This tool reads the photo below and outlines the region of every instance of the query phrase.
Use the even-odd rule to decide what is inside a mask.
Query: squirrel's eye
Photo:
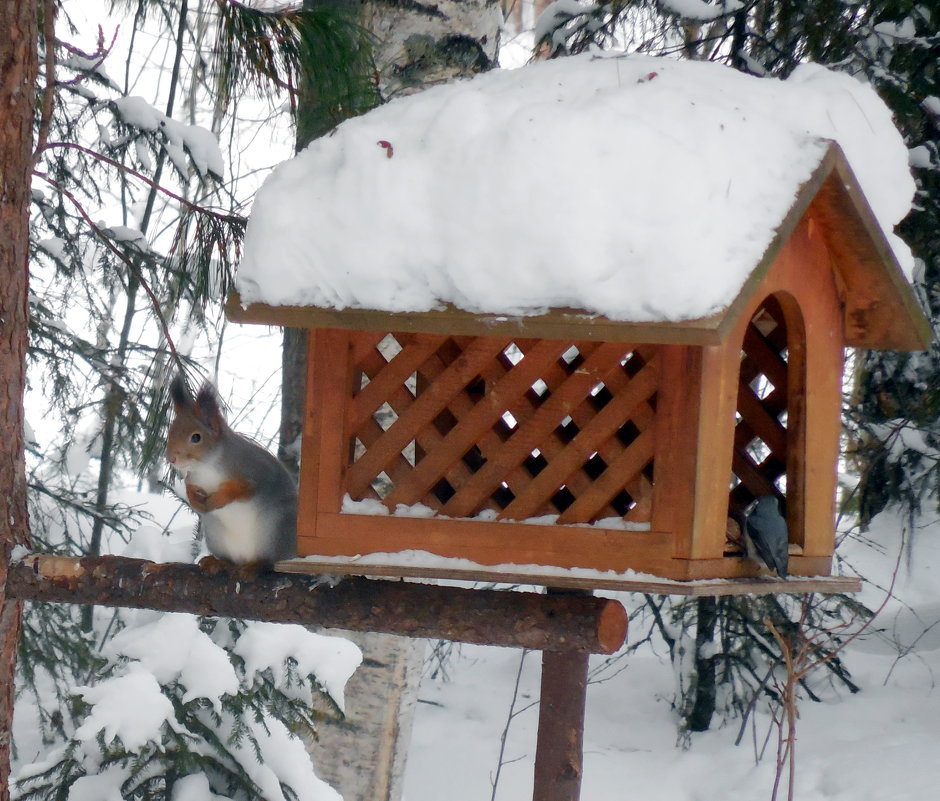
[[[196,444],[200,442],[202,438],[200,433],[196,432],[198,433],[193,433],[190,438],[191,443]]]

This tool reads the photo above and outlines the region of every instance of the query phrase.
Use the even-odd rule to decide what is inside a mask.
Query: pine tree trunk
[[[36,0],[0,3],[0,122],[0,389],[0,513],[1,527],[0,587],[5,587],[10,554],[14,545],[28,541],[23,407],[28,311],[28,262],[30,182],[32,167],[32,140],[35,100],[34,91],[38,68],[37,44],[39,11]],[[8,800],[15,668],[20,619],[20,604],[0,593],[0,801]]]

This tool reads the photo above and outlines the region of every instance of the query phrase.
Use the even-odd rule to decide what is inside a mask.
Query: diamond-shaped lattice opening
[[[788,389],[789,367],[786,320],[779,303],[772,295],[764,302],[750,322],[742,345],[733,451],[729,516],[740,521],[744,511],[755,498],[764,495],[785,496],[789,441],[788,433],[789,405]],[[736,551],[742,544],[729,535],[729,548]]]
[[[390,335],[360,333],[353,342],[356,374],[349,417],[350,459],[345,475],[346,490],[354,499],[379,497],[389,506],[423,503],[453,517],[471,517],[488,511],[510,520],[557,514],[562,523],[582,523],[619,515],[636,522],[649,522],[653,477],[653,426],[658,366],[653,352],[622,344],[394,333]]]

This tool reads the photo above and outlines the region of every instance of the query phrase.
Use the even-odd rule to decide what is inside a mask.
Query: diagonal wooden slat
[[[744,339],[743,348],[748,358],[770,381],[776,389],[782,391],[786,396],[787,388],[787,362],[778,350],[772,346],[753,324],[748,326]],[[750,383],[753,377],[745,383]]]
[[[784,470],[764,470],[754,464],[746,454],[736,451],[732,458],[732,469],[741,482],[754,497],[777,493],[774,481],[783,474]],[[774,463],[775,468],[778,463]]]
[[[360,331],[351,332],[350,353],[351,358],[354,364],[357,364],[372,352],[378,353],[378,346],[385,338],[388,334],[384,332]]]
[[[605,440],[613,436],[637,405],[647,399],[655,392],[657,384],[657,372],[654,359],[632,378],[623,391],[615,395],[550,462],[550,467],[540,472],[500,515],[504,518],[522,519],[532,516],[545,500],[557,491],[574,471],[579,470],[591,455],[598,450]]]
[[[528,390],[557,354],[557,343],[550,341],[541,341],[532,348],[519,363],[494,385],[488,388],[484,398],[469,411],[446,436],[443,444],[432,453],[427,454],[410,477],[407,485],[398,487],[389,497],[389,502],[410,504],[415,502],[436,483],[447,468],[471,447],[486,429],[492,427],[501,416],[506,407]],[[447,400],[454,398],[452,393]]]
[[[407,444],[414,439],[416,431],[430,424],[452,398],[464,388],[479,372],[488,361],[496,357],[506,346],[506,341],[493,338],[477,338],[463,352],[461,358],[449,365],[436,381],[417,397],[414,402],[367,452],[350,467],[347,473],[347,487],[352,497],[357,497],[386,466],[401,453]]]
[[[644,468],[632,479],[626,485],[635,502],[634,506],[623,516],[626,521],[638,523],[642,522],[650,524],[652,520],[654,489],[654,485],[643,472]],[[602,518],[606,515],[600,510],[592,518]]]
[[[502,420],[478,442],[484,458],[491,459],[495,449],[501,448],[503,443],[528,422],[536,412],[551,396],[554,387],[558,386],[580,367],[584,359],[596,349],[599,343],[574,343],[580,355],[569,363],[563,356],[567,348],[559,348],[559,357],[539,376],[547,387],[541,395],[533,388],[528,391],[506,410],[516,421],[516,428],[512,429]],[[524,464],[504,473],[499,482],[492,485],[492,498],[499,496],[502,500],[501,507],[506,505],[508,497],[519,492],[530,480],[535,471],[528,463],[533,456],[524,457]]]
[[[614,368],[619,368],[619,361],[630,348],[617,343],[603,343],[590,354],[575,372],[551,388],[548,398],[535,409],[530,403],[513,405],[518,426],[509,439],[484,449],[487,461],[443,508],[446,514],[460,517],[469,515],[503,478],[508,471],[516,468],[537,448],[540,442],[554,431],[576,403],[580,403],[599,382]],[[548,369],[559,373],[558,363],[560,355],[556,349],[556,357]],[[529,414],[519,410],[520,405],[526,406],[531,410]]]
[[[354,438],[360,440],[366,452],[383,436],[384,431],[375,419],[370,418],[361,425]],[[393,484],[398,482],[414,468],[401,452],[385,466],[384,471]],[[344,486],[344,490],[356,500],[362,500],[360,496],[349,493],[348,486]],[[370,479],[370,484],[376,478],[378,474]]]
[[[644,517],[644,510],[651,512],[650,482],[638,472],[636,475],[624,476],[623,486],[611,493],[608,501],[612,502],[621,489],[625,489],[639,505],[629,512],[630,519],[649,521],[649,516]],[[653,425],[655,414],[648,398],[642,402],[637,404],[631,413],[628,421],[641,433]],[[613,436],[603,441],[597,450],[597,455],[607,465],[619,459],[625,448],[619,436]],[[629,362],[624,368],[608,375],[605,382],[608,391],[612,394],[618,394],[624,391],[630,380],[627,370],[630,366]],[[589,404],[584,404],[572,413],[573,420],[580,428],[584,427],[595,413],[594,409],[588,409]],[[596,516],[614,516],[620,513],[612,505],[598,510],[593,516],[576,522],[588,522]],[[636,359],[638,363],[646,363],[649,358],[640,347],[634,354],[631,360]],[[577,471],[569,476],[566,481],[566,486],[571,486],[582,471]]]
[[[402,386],[433,353],[443,337],[436,337],[432,339],[425,337],[423,341],[408,345],[380,370],[377,374],[370,377],[370,381],[353,398],[349,412],[349,424],[354,430],[372,416],[375,412],[397,388]]]
[[[571,418],[570,430],[579,430],[588,425],[598,412],[597,398],[587,394],[580,403],[568,411]],[[568,446],[570,439],[560,428],[539,443],[538,448],[549,463]],[[594,479],[585,469],[586,465],[582,465],[582,469],[571,472],[564,482],[566,488],[575,498],[588,489]],[[631,379],[619,363],[603,376],[603,383],[612,395],[623,392]],[[615,460],[625,447],[616,435],[604,439],[597,448],[597,456],[606,463]],[[641,432],[652,423],[655,413],[647,400],[637,404],[629,418]],[[532,474],[524,464],[504,478],[517,495],[532,481]],[[627,484],[627,489],[636,499],[644,496],[649,492],[648,481],[640,482],[631,479]],[[547,514],[559,511],[549,502],[552,496],[548,496],[544,505],[532,514]],[[619,511],[610,507],[600,511],[602,516],[617,516]],[[590,522],[589,518],[575,522]],[[641,355],[639,361],[644,361]]]
[[[420,460],[426,451],[433,450],[442,439],[442,435],[437,431],[437,427],[432,425],[424,427],[415,433],[415,459]],[[385,401],[399,417],[415,402],[415,396],[404,384],[398,383]],[[415,466],[401,455],[389,464],[385,470],[393,485],[401,484],[406,479]],[[421,366],[425,375],[431,369],[437,375],[444,371],[449,363],[453,362],[460,352],[459,347],[456,354],[447,362],[441,359],[437,352]],[[372,435],[369,439],[367,447],[371,447],[384,432],[371,417],[359,428],[363,433],[371,431]],[[432,494],[423,499],[424,503],[435,508],[440,508],[440,501]],[[428,384],[419,377],[416,381],[416,388],[420,393],[422,384]],[[435,337],[442,350],[446,345],[444,337]]]
[[[655,440],[652,427],[643,431],[636,440],[615,459],[608,463],[607,467],[601,475],[595,479],[586,491],[578,495],[577,499],[559,516],[558,523],[570,523],[592,520],[599,516],[599,512],[609,503],[610,499],[624,488],[627,478],[636,476],[653,459]]]
[[[473,404],[466,392],[458,392],[444,410],[434,418],[434,424],[426,426],[415,432],[415,459],[420,461],[439,446],[443,436],[455,423],[457,418],[448,413],[449,408],[456,406],[458,414],[466,412]],[[432,384],[449,365],[461,357],[462,349],[473,341],[473,337],[446,338],[438,336],[433,339],[438,346],[435,351],[421,366],[416,379],[416,388],[419,393]],[[384,400],[400,417],[416,398],[402,384],[397,383],[393,393]],[[395,486],[408,482],[413,467],[406,459],[400,458],[393,461],[385,471]],[[448,471],[447,479],[458,484],[463,482],[473,471],[459,458]],[[487,376],[494,364],[501,375],[512,366],[501,353],[480,371]],[[421,344],[428,339],[428,335],[396,335],[407,348],[412,340]],[[438,508],[441,503],[435,493],[429,493],[419,500],[427,505]],[[521,347],[526,348],[531,341],[523,339]],[[493,508],[493,504],[489,503],[480,508]],[[394,498],[389,498],[389,504],[393,505]],[[378,437],[373,437],[370,443],[376,441]]]
[[[421,461],[434,451],[462,417],[469,413],[485,391],[486,386],[494,384],[513,367],[505,352],[515,343],[510,343],[505,350],[483,367],[473,383],[454,396],[430,426],[418,432],[418,441],[421,446]],[[449,466],[425,498],[437,500],[440,487],[452,493],[467,480],[485,459],[479,441]],[[418,378],[425,386],[433,383],[436,378],[451,362],[460,357],[462,350],[472,341],[472,337],[452,337],[422,367]],[[486,501],[475,512],[499,508],[493,501]],[[520,343],[523,350],[531,345],[530,339]],[[447,496],[440,499],[446,501]]]
[[[781,456],[785,455],[787,446],[787,439],[786,429],[782,426],[777,418],[770,414],[748,385],[739,384],[737,407],[740,414],[751,430],[775,453]]]

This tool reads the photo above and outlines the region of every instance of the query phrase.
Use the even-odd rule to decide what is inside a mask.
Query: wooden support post
[[[583,766],[583,737],[589,661],[589,653],[582,649],[556,652],[543,651],[542,664],[540,708],[534,774],[533,801],[579,801]],[[590,592],[571,590],[547,589],[547,597],[588,600]]]
[[[534,780],[533,801],[577,801],[580,796],[583,762],[583,736],[589,654],[584,651],[552,652],[545,651],[542,656],[541,695]]]
[[[550,596],[529,592],[478,590],[398,581],[346,578],[336,583],[309,576],[268,573],[250,576],[236,568],[208,571],[192,564],[162,564],[116,556],[74,558],[33,553],[10,563],[6,591],[14,599],[131,607],[294,623],[407,636],[542,650],[581,650],[586,652],[613,653],[625,641],[627,613],[619,602],[606,598]]]

